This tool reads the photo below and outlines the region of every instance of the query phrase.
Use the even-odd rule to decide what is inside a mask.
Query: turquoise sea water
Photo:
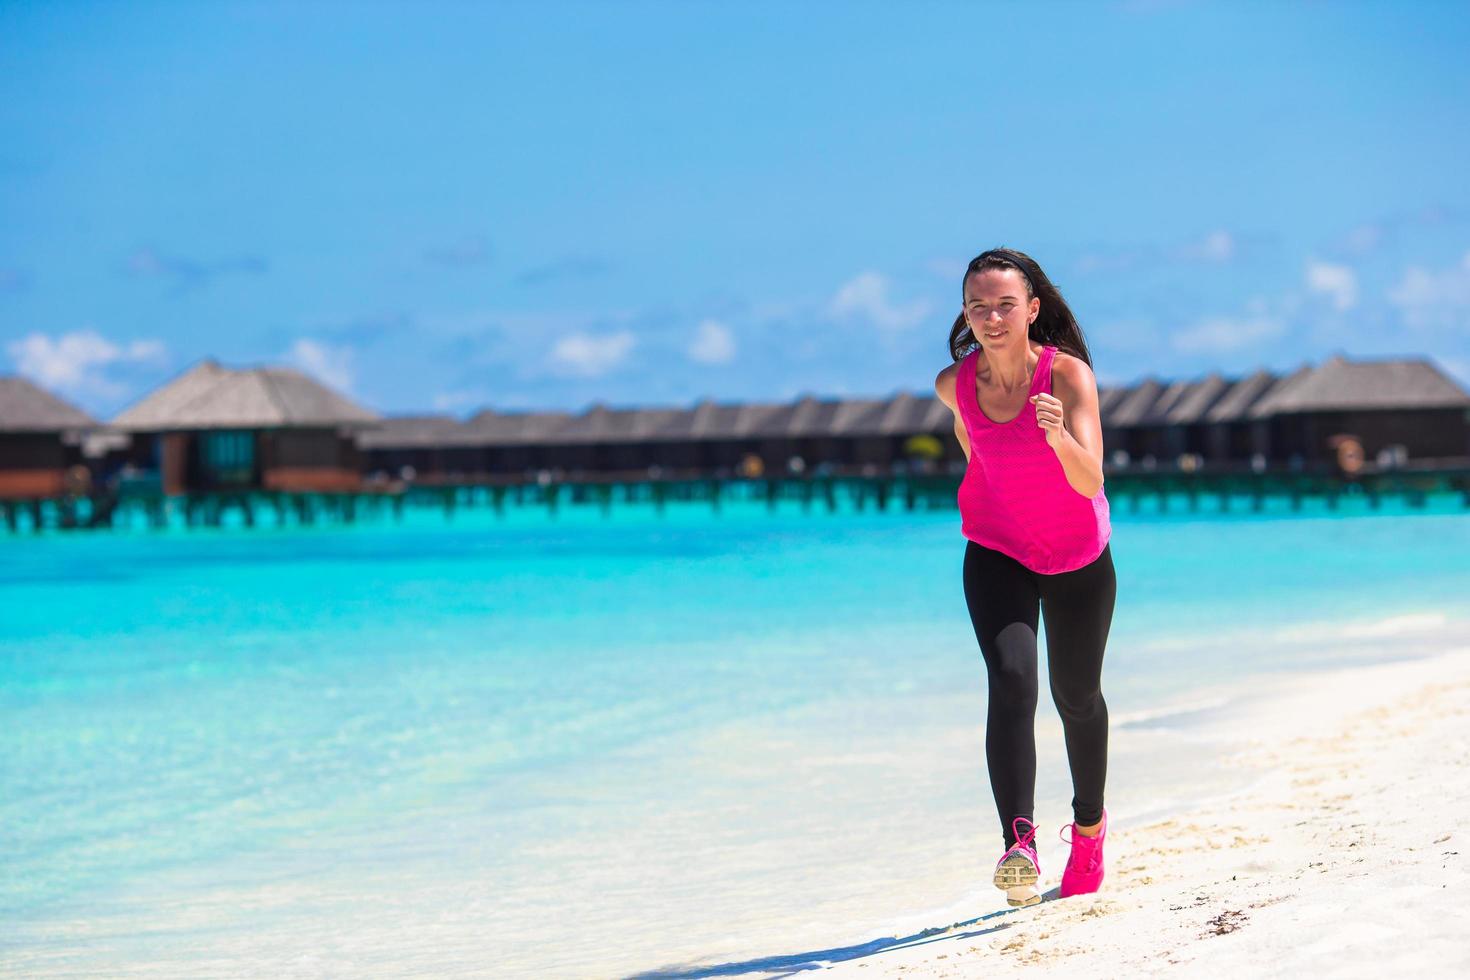
[[[511,513],[411,511],[404,524],[6,536],[0,548],[0,967],[20,973],[119,975],[410,973],[446,975],[609,976],[726,964],[725,975],[757,974],[752,962],[831,948],[958,909],[972,915],[1004,903],[985,877],[1000,838],[983,763],[984,669],[964,607],[958,513],[802,513],[794,502],[768,514],[763,505],[674,505],[661,515],[635,505]],[[1220,710],[1273,675],[1427,653],[1470,634],[1470,517],[1450,498],[1419,511],[1290,512],[1282,501],[1263,514],[1130,515],[1114,504],[1113,551],[1120,593],[1103,676],[1112,722],[1108,799],[1115,819],[1227,787],[1232,775],[1207,772],[1188,734],[1191,714]],[[1038,721],[1038,816],[1053,835],[1071,799],[1058,722],[1043,685]]]

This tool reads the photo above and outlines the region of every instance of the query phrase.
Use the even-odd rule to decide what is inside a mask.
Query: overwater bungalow
[[[581,413],[483,411],[461,424],[445,416],[406,416],[360,438],[370,472],[412,466],[421,479],[481,473],[524,478],[548,471],[557,479],[582,473],[645,473],[718,476],[818,472],[825,468],[888,470],[954,468],[964,463],[948,409],[934,396],[900,393],[885,399],[826,399],[807,394],[792,402],[720,403],[706,398],[689,407],[617,408],[599,402]],[[1099,393],[1106,457],[1111,467],[1173,470],[1189,457],[1210,467],[1297,467],[1332,456],[1332,437],[1365,429],[1372,453],[1381,445],[1405,447],[1410,456],[1463,457],[1469,425],[1460,406],[1470,399],[1454,382],[1424,361],[1350,362],[1338,358],[1319,367],[1304,366],[1283,376],[1264,370],[1236,380],[1214,373],[1201,378],[1170,381],[1151,377],[1132,385],[1102,387]],[[1368,403],[1345,396],[1365,385],[1375,390]]]
[[[385,416],[375,428],[361,430],[356,442],[362,455],[364,471],[370,476],[397,478],[422,474],[440,474],[450,477],[474,476],[488,472],[485,461],[486,445],[483,435],[466,423],[446,414]]]
[[[964,460],[957,441],[953,436],[953,415],[945,404],[933,395],[918,396],[904,391],[888,400],[875,421],[875,428],[869,438],[879,441],[887,458],[875,457],[872,461],[881,463],[891,460],[925,468],[924,460],[932,459],[936,465]],[[927,437],[920,442],[924,446],[937,446],[940,455],[932,456],[926,450],[914,451],[915,437]],[[861,450],[859,455],[867,461],[867,455]]]
[[[862,429],[863,418],[874,414],[879,403],[872,400],[821,399],[807,395],[766,418],[763,436],[764,449],[776,458],[774,472],[783,472],[789,468],[793,459],[801,459],[800,468],[827,462],[834,466],[850,466],[857,463],[852,436]],[[839,436],[839,426],[846,426],[845,438]]]
[[[101,424],[78,408],[20,376],[0,376],[0,500],[57,498],[70,491],[84,491],[89,480],[82,451],[82,440],[89,431],[99,428]]]
[[[112,428],[134,434],[129,461],[140,468],[160,472],[163,492],[169,495],[206,491],[282,490],[296,492],[354,491],[362,486],[362,458],[355,438],[361,430],[377,425],[381,417],[298,370],[285,367],[227,368],[207,358],[121,412],[110,423]]]
[[[1295,458],[1309,464],[1334,459],[1339,437],[1354,437],[1370,460],[1382,455],[1389,464],[1401,464],[1415,458],[1470,458],[1470,395],[1436,366],[1426,359],[1349,360],[1339,354],[1320,365],[1297,372],[1273,388],[1249,407],[1250,419],[1267,428],[1273,459]]]
[[[612,408],[598,401],[582,413],[572,417],[545,435],[547,468],[558,471],[573,472],[645,471],[660,459],[656,444],[664,442],[661,430],[671,425],[683,410],[675,408]]]
[[[471,417],[466,423],[483,441],[486,472],[501,474],[534,474],[552,469],[552,441],[557,433],[571,422],[573,415],[559,411],[528,411],[506,412],[484,410]]]
[[[1310,369],[1303,367],[1292,375],[1280,376],[1263,369],[1246,378],[1231,380],[1214,373],[1202,379],[1167,382],[1149,377],[1108,397],[1099,393],[1107,458],[1119,465],[1174,466],[1184,454],[1196,455],[1205,463],[1246,462],[1254,456],[1268,457],[1271,449],[1269,427],[1250,414],[1252,409],[1265,395]]]
[[[793,403],[765,403],[748,407],[753,410],[745,416],[742,451],[759,457],[766,473],[807,472],[824,466],[885,468],[909,465],[917,460],[939,462],[951,447],[958,456],[958,445],[949,446],[944,437],[953,430],[950,412],[937,398],[918,396],[905,392],[883,399],[821,399],[808,395]],[[911,453],[908,441],[918,435],[934,436],[933,452]]]
[[[779,457],[781,445],[768,446],[763,443],[761,433],[768,432],[767,420],[788,406],[772,403],[720,403],[704,398],[689,409],[676,413],[659,431],[659,464],[670,470],[733,474],[747,455],[759,456],[767,469],[785,466],[788,457]]]
[[[793,434],[790,423],[797,405],[786,402],[759,402],[745,405],[740,412],[726,415],[724,429],[710,430],[716,441],[714,446],[719,465],[715,472],[749,471],[748,460],[759,460],[758,470],[775,475],[791,472],[795,468],[805,468],[809,461],[802,456],[799,438]]]
[[[1158,379],[1149,377],[1114,396],[1105,414],[1101,412],[1104,429],[1105,454],[1111,454],[1121,461],[1136,461],[1156,457],[1156,440],[1151,438],[1146,421],[1152,418],[1152,408],[1164,393],[1167,386]]]
[[[1207,450],[1204,454],[1208,462],[1215,463],[1248,461],[1256,457],[1267,460],[1269,453],[1269,427],[1251,418],[1250,407],[1285,379],[1262,368],[1248,376],[1234,380],[1215,402],[1204,413],[1202,423],[1206,430]]]
[[[363,432],[359,439],[370,472],[399,473],[405,465],[421,476],[465,474],[512,475],[635,472],[729,475],[750,466],[754,456],[762,473],[800,472],[808,465],[889,466],[907,459],[906,442],[917,434],[943,435],[949,429],[947,409],[937,400],[903,393],[888,399],[841,400],[807,397],[793,403],[722,404],[707,399],[687,408],[614,408],[598,402],[580,414],[482,411],[461,424],[447,416],[409,416],[385,419],[382,428]],[[936,439],[929,457],[943,456],[944,444]]]
[[[1121,449],[1123,440],[1122,430],[1118,429],[1113,423],[1116,408],[1125,400],[1132,390],[1131,386],[1121,385],[1103,385],[1098,388],[1099,402],[1099,412],[1105,451],[1105,458],[1111,459],[1112,455]]]
[[[1217,373],[1212,373],[1205,378],[1189,382],[1177,399],[1163,414],[1163,448],[1173,459],[1182,454],[1191,454],[1205,460],[1212,458],[1224,459],[1225,454],[1216,451],[1216,447],[1212,445],[1210,425],[1205,421],[1207,412],[1231,390],[1233,383]]]

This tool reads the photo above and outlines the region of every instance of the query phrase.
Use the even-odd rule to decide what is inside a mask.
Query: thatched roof
[[[660,431],[673,424],[684,409],[658,408],[612,408],[599,402],[580,415],[572,416],[567,423],[549,435],[547,441],[557,444],[639,442],[649,441],[660,437]]]
[[[798,438],[806,436],[822,437],[829,434],[842,404],[838,399],[819,399],[811,395],[806,395],[796,402],[785,405],[782,410],[771,415],[759,435],[780,438]]]
[[[784,425],[793,412],[793,404],[788,402],[761,402],[747,406],[748,411],[742,414],[739,421],[739,438],[779,438],[784,436]]]
[[[1279,376],[1263,369],[1244,379],[1232,380],[1213,374],[1201,380],[1172,382],[1167,384],[1152,378],[1124,390],[1109,400],[1100,395],[1100,409],[1109,427],[1122,427],[1231,422],[1256,417],[1255,409],[1267,395],[1293,384],[1312,369],[1303,367],[1289,376]]]
[[[1109,427],[1121,427],[1142,424],[1142,420],[1148,417],[1153,405],[1165,391],[1165,387],[1158,379],[1148,378],[1125,392],[1110,409],[1110,413],[1106,421]]]
[[[1288,382],[1277,386],[1249,409],[1253,418],[1293,413],[1352,410],[1399,410],[1470,407],[1470,396],[1436,366],[1426,359],[1407,359],[1350,361],[1338,354],[1315,368],[1306,368],[1293,375]]]
[[[1186,380],[1177,380],[1168,384],[1154,401],[1146,409],[1143,417],[1138,424],[1149,425],[1164,425],[1169,423],[1171,414],[1174,410],[1187,395],[1197,382]]]
[[[1246,420],[1249,416],[1250,407],[1282,379],[1273,373],[1262,369],[1247,377],[1233,381],[1230,386],[1205,413],[1203,421],[1211,423],[1225,423]]]
[[[889,399],[884,406],[877,420],[874,434],[902,436],[911,434],[941,432],[952,429],[954,417],[948,406],[935,395],[916,395],[904,392]]]
[[[838,402],[838,406],[832,418],[830,430],[825,434],[833,436],[854,437],[878,435],[882,420],[889,403],[888,399],[843,399]]]
[[[895,399],[818,399],[808,396],[794,403],[723,405],[705,400],[690,408],[613,408],[599,402],[582,414],[569,417],[564,425],[543,437],[547,443],[604,443],[653,441],[784,438],[879,435],[897,431],[907,418],[930,416],[934,407],[943,408],[936,398],[923,403],[907,394],[895,405]]]
[[[110,422],[113,427],[133,431],[155,431],[217,429],[311,428],[376,424],[380,417],[298,370],[283,367],[227,368],[208,358],[120,413]]]
[[[1105,425],[1112,425],[1111,413],[1133,389],[1126,386],[1109,386],[1099,388],[1099,412]]]
[[[488,445],[506,445],[545,444],[552,441],[558,431],[571,423],[573,416],[568,413],[551,411],[501,413],[493,410],[484,410],[471,417],[466,424]]]
[[[81,410],[19,375],[0,377],[0,432],[22,432],[59,433],[71,430],[95,428],[100,424]]]
[[[1216,423],[1261,419],[1272,415],[1315,411],[1470,407],[1470,396],[1431,362],[1422,359],[1351,361],[1339,355],[1316,367],[1303,366],[1284,376],[1262,369],[1247,377],[1231,380],[1216,374],[1195,381],[1164,383],[1151,378],[1130,387],[1099,389],[1100,411],[1109,427],[1169,424]]]
[[[1166,420],[1167,424],[1182,425],[1197,423],[1203,420],[1207,411],[1229,391],[1231,383],[1217,373],[1213,373],[1205,378],[1190,382],[1174,404],[1166,411]]]
[[[687,410],[674,415],[659,433],[661,438],[672,440],[707,440],[736,437],[742,415],[748,415],[748,406],[740,404],[722,404],[709,399],[703,399]]]
[[[482,411],[462,424],[447,416],[406,416],[387,419],[380,430],[362,435],[363,447],[564,444],[898,436],[949,431],[954,417],[938,397],[902,392],[884,399],[821,399],[809,394],[791,403],[720,403],[706,398],[689,407],[615,408],[599,402],[581,413]],[[1099,409],[1107,428],[1247,421],[1280,412],[1383,407],[1470,406],[1470,396],[1427,361],[1349,362],[1339,356],[1316,368],[1304,366],[1285,376],[1262,370],[1242,379],[1227,379],[1215,372],[1203,378],[1169,382],[1149,377],[1136,384],[1099,388]]]
[[[412,415],[384,417],[374,428],[359,432],[356,444],[365,449],[447,448],[484,445],[485,441],[482,435],[466,424],[448,415]]]

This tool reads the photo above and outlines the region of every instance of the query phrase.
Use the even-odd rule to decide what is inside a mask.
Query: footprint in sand
[[[1111,914],[1117,911],[1117,907],[1115,903],[1111,902],[1097,902],[1083,911],[1081,915],[1085,917],[1097,917]]]

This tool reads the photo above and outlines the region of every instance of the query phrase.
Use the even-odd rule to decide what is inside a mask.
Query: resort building
[[[547,427],[539,441],[547,468],[559,472],[612,472],[642,470],[658,465],[664,442],[659,433],[683,410],[664,408],[611,408],[601,403],[596,403],[584,412],[557,422],[554,416],[542,418],[542,424]],[[487,432],[493,430],[496,421],[483,415],[479,417]],[[522,431],[518,433],[524,440],[529,433]],[[524,421],[512,425],[524,427]]]
[[[663,476],[687,478],[845,473],[955,472],[964,463],[949,411],[937,397],[903,392],[888,398],[838,399],[806,395],[792,402],[725,403],[704,399],[689,407],[615,407],[599,402],[580,413],[484,410],[463,421],[444,414],[381,417],[297,370],[283,367],[228,368],[205,359],[127,408],[105,426],[21,377],[0,378],[0,497],[36,499],[78,492],[86,481],[108,486],[119,469],[124,481],[168,496],[213,491],[352,492],[381,477],[429,483]],[[1332,470],[1346,442],[1358,458],[1383,468],[1416,465],[1470,467],[1470,394],[1427,359],[1353,360],[1340,356],[1281,375],[1263,370],[1234,380],[1215,373],[1193,380],[1151,378],[1098,391],[1109,470]]]
[[[540,472],[554,468],[555,435],[570,423],[573,417],[570,413],[550,411],[526,412],[500,412],[485,410],[471,417],[467,422],[481,441],[485,472],[515,474]]]
[[[87,432],[100,427],[100,423],[79,409],[21,376],[0,376],[0,499],[32,499],[58,497],[68,492],[85,492],[89,481],[82,450],[82,441]]]
[[[845,400],[805,397],[794,403],[723,404],[705,399],[691,408],[613,408],[599,402],[581,414],[482,411],[462,424],[444,416],[389,418],[381,429],[362,433],[360,440],[369,472],[399,477],[406,466],[419,475],[519,475],[539,473],[648,473],[723,476],[798,473],[810,467],[890,467],[908,464],[915,434],[930,434],[932,448],[921,456],[932,459],[944,456],[940,437],[952,429],[948,410],[936,399],[904,394],[888,400]]]
[[[138,468],[160,472],[162,489],[166,495],[218,490],[343,491],[361,486],[362,454],[357,441],[360,431],[378,424],[380,417],[299,371],[283,367],[226,368],[207,358],[117,415],[109,426],[134,434],[127,460]]]
[[[416,477],[420,474],[437,474],[449,477],[462,477],[486,472],[484,463],[485,441],[465,423],[446,414],[393,416],[382,419],[377,427],[361,431],[356,442],[362,454],[364,470],[370,476],[398,478],[405,476]]]
[[[781,403],[721,403],[704,398],[688,410],[675,413],[659,431],[658,455],[655,464],[670,472],[692,472],[729,475],[736,473],[746,458],[775,458],[780,448],[770,442],[773,417],[790,409],[789,405]]]
[[[1334,453],[1334,441],[1345,434],[1356,439],[1369,459],[1380,457],[1401,462],[1419,458],[1446,458],[1470,456],[1470,395],[1428,360],[1350,361],[1339,355],[1318,366],[1295,374],[1252,404],[1249,413],[1254,423],[1267,425],[1272,456],[1321,461]]]
[[[834,469],[864,472],[948,469],[964,464],[950,412],[937,397],[904,392],[886,399],[822,399],[808,394],[793,402],[730,404],[705,399],[688,408],[614,408],[598,402],[581,414],[483,411],[461,424],[448,416],[390,418],[382,428],[359,437],[369,469],[397,476],[406,465],[420,478],[482,475],[515,478],[547,472],[558,475],[662,472],[667,475],[776,475]],[[1428,360],[1351,361],[1337,355],[1323,364],[1280,374],[1264,370],[1234,380],[1215,373],[1199,379],[1169,380],[1150,377],[1128,386],[1105,386],[1099,392],[1106,458],[1109,468],[1174,469],[1185,465],[1227,469],[1331,468],[1342,439],[1355,439],[1371,460],[1382,456],[1390,466],[1421,459],[1470,461],[1470,395]]]

